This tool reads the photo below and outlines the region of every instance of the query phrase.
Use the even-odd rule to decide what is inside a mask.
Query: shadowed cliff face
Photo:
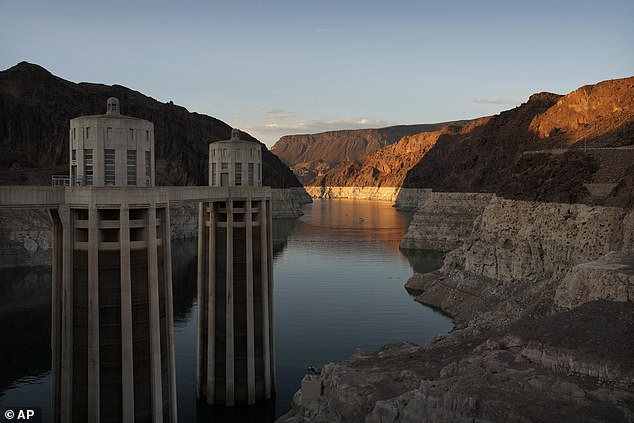
[[[68,140],[69,120],[78,116],[105,113],[106,98],[117,97],[121,102],[121,110],[123,114],[148,120],[154,123],[155,131],[156,168],[157,185],[207,185],[208,165],[208,142],[231,138],[231,127],[218,119],[189,111],[172,103],[162,103],[131,89],[117,85],[110,86],[99,84],[70,82],[55,76],[40,66],[23,62],[7,70],[0,72],[0,184],[50,184],[50,174],[68,173]],[[263,184],[274,187],[302,186],[285,165],[263,145]],[[252,136],[243,133],[242,138],[257,142]]]
[[[618,184],[627,174],[627,163],[634,161],[634,151],[630,149],[634,144],[634,78],[626,78],[584,87],[565,96],[543,93],[532,95],[528,102],[516,108],[498,115],[470,134],[443,138],[421,160],[410,172],[405,181],[405,187],[425,187],[443,191],[492,192],[511,198],[548,201],[593,202],[584,184],[596,182]],[[615,151],[605,148],[626,147],[617,153],[624,161],[616,166],[615,161],[605,159]],[[557,154],[562,147],[571,149],[563,154]],[[599,148],[586,151],[584,147]]]
[[[617,185],[615,186],[610,195],[605,202],[605,206],[626,206],[634,209],[634,163],[632,163],[626,171],[625,175]]]
[[[370,153],[357,160],[343,162],[325,174],[316,178],[310,185],[315,186],[367,186],[390,187],[401,187],[409,171],[432,149],[439,139],[444,137],[469,134],[476,127],[486,122],[490,118],[484,118],[462,123],[449,125],[439,130],[430,132],[424,132],[402,138],[397,142],[388,146]]]
[[[527,130],[533,118],[555,104],[560,96],[548,93],[541,93],[532,95],[528,102],[516,108],[499,114],[465,134],[458,134],[441,138],[434,146],[409,173],[405,180],[405,187],[424,187],[445,191],[480,192],[484,191],[495,192],[508,168],[525,149],[526,151],[534,136]]]

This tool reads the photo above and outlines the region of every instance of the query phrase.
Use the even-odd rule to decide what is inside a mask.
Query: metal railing
[[[71,186],[71,178],[67,175],[52,175],[51,178],[51,185],[56,186]],[[72,181],[72,186],[80,186],[82,185],[81,180],[80,178],[73,178]]]

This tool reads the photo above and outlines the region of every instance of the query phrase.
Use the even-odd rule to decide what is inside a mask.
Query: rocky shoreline
[[[431,189],[419,188],[385,187],[363,186],[305,186],[304,188],[310,197],[314,199],[341,199],[360,200],[383,201],[391,202],[396,207],[402,210],[416,211],[420,203],[428,198],[431,193]]]
[[[502,421],[533,422],[543,421],[574,422],[634,421],[634,247],[634,210],[621,208],[508,200],[493,195],[473,224],[473,229],[460,246],[448,253],[442,269],[426,274],[416,274],[406,284],[407,289],[416,294],[419,302],[436,307],[454,317],[455,328],[450,334],[438,336],[426,345],[401,344],[389,345],[370,355],[359,352],[343,363],[325,365],[320,375],[305,379],[294,398],[292,410],[280,418],[279,422],[495,422]],[[440,223],[438,216],[428,227],[418,221],[422,237],[430,238]]]
[[[419,202],[418,208],[409,227],[400,244],[401,248],[412,249],[424,249],[442,251],[449,251],[460,246],[463,242],[472,232],[475,220],[483,211],[492,198],[493,194],[472,193],[460,193],[430,192],[427,196]]]

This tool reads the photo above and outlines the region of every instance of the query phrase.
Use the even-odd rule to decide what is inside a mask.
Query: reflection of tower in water
[[[175,370],[174,365],[169,211],[167,195],[154,189],[154,138],[152,122],[120,115],[118,99],[110,98],[107,114],[81,117],[71,120],[70,141],[70,187],[66,188],[65,203],[50,211],[53,223],[52,360],[53,421],[176,421]]]
[[[231,139],[209,144],[210,186],[228,186],[228,198],[207,201],[200,204],[199,227],[197,359],[197,395],[208,403],[230,406],[251,404],[274,395],[275,383],[272,297],[273,293],[271,215],[270,189],[261,187],[261,153],[259,144],[240,140],[238,130],[233,130]]]

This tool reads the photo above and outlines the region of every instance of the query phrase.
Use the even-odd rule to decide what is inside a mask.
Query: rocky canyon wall
[[[310,195],[301,187],[292,187],[294,188],[280,189],[271,189],[272,199],[272,210],[273,218],[295,218],[301,216],[303,213],[301,209],[304,204],[307,204],[312,202]]]
[[[627,271],[629,253],[634,250],[634,212],[630,209],[614,207],[596,207],[578,204],[549,203],[509,200],[494,196],[475,221],[473,231],[460,247],[448,253],[442,270],[412,277],[405,286],[413,292],[422,293],[418,298],[421,302],[441,308],[455,317],[458,324],[469,322],[471,332],[479,332],[484,327],[500,326],[519,318],[539,301],[544,302],[544,307],[577,306],[593,300],[629,301],[631,289],[629,276],[620,274]],[[498,309],[496,313],[490,311],[494,303]],[[556,293],[558,303],[552,303]],[[482,318],[489,312],[488,320]]]
[[[473,229],[474,222],[481,214],[493,196],[492,194],[470,193],[456,193],[430,192],[427,196],[420,201],[418,209],[407,231],[400,244],[401,248],[434,250],[441,251],[449,251],[460,246],[464,240],[468,238]]]
[[[576,204],[546,203],[510,200],[491,196],[461,246],[448,253],[442,270],[413,276],[406,285],[420,302],[439,308],[454,317],[455,328],[449,335],[440,335],[424,346],[405,343],[389,345],[372,354],[359,352],[343,363],[325,365],[319,376],[307,379],[294,398],[292,411],[281,418],[281,422],[316,421],[343,422],[546,421],[579,422],[634,421],[634,363],[631,359],[634,341],[631,335],[634,318],[634,212],[631,208],[597,207]],[[442,198],[448,206],[450,196],[433,193],[422,205],[419,220],[412,225],[429,240],[447,238],[445,223],[459,219],[454,214],[445,222],[431,212]]]
[[[454,123],[462,122],[452,122],[412,125],[402,125],[384,128],[330,131],[316,134],[287,135],[279,139],[271,149],[272,152],[289,165],[303,184],[312,184],[315,178],[321,176],[343,161],[348,161],[361,159],[370,153],[396,142],[404,137],[422,133],[435,131]]]
[[[403,209],[415,210],[418,206],[419,202],[426,198],[431,193],[431,189],[412,189],[397,187],[352,186],[306,186],[305,190],[313,199],[351,199],[362,200],[385,201],[392,202],[397,207]]]
[[[633,250],[634,218],[631,210],[614,207],[596,207],[578,204],[547,203],[509,200],[497,197],[492,198],[475,225],[474,233],[464,243],[463,247],[448,254],[445,266],[462,268],[468,274],[501,281],[518,282],[547,278],[561,279],[573,266],[598,259],[611,251]]]
[[[28,266],[49,265],[51,261],[51,226],[47,210],[23,210],[5,209],[0,211],[0,268],[4,268],[20,266]]]

